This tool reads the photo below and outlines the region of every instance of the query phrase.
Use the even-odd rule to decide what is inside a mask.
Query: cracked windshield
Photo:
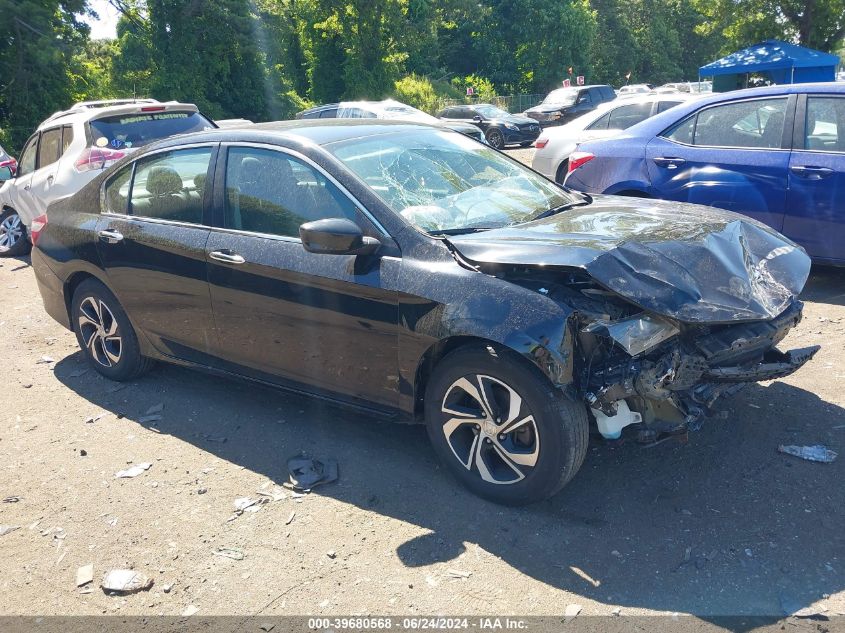
[[[359,138],[328,146],[331,151],[374,190],[389,207],[426,232],[459,232],[501,227],[526,222],[550,211],[577,204],[582,198],[565,191],[488,147],[456,134],[424,131]]]

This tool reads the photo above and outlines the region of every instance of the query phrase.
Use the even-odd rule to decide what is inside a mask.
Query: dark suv
[[[554,90],[548,94],[542,103],[525,111],[524,115],[538,121],[543,127],[564,124],[594,109],[600,104],[616,99],[616,93],[610,85],[591,85],[589,86],[566,87]]]

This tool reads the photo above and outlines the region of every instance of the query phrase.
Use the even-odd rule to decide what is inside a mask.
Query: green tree
[[[68,107],[73,99],[73,68],[75,54],[80,51],[88,36],[88,27],[81,23],[75,15],[86,11],[85,0],[0,0],[0,109],[0,128],[2,132],[2,142],[10,151],[17,151],[36,125],[52,112]]]

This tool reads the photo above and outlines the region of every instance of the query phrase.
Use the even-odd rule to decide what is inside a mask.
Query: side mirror
[[[482,122],[483,118],[479,115],[474,115],[472,119],[474,122],[478,123]]]
[[[310,252],[320,254],[349,255],[365,255],[374,254],[382,244],[377,239],[365,236],[359,226],[350,220],[342,218],[329,218],[301,224],[299,230],[304,249]]]
[[[14,178],[15,175],[13,169],[9,166],[0,167],[0,182],[5,182]]]

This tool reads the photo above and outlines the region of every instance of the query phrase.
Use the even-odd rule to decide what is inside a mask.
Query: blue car
[[[614,138],[581,143],[570,159],[566,186],[586,192],[658,198],[713,206],[741,213],[767,224],[805,248],[816,262],[845,266],[845,86],[839,82],[774,86],[719,94],[680,105],[632,127]]]

